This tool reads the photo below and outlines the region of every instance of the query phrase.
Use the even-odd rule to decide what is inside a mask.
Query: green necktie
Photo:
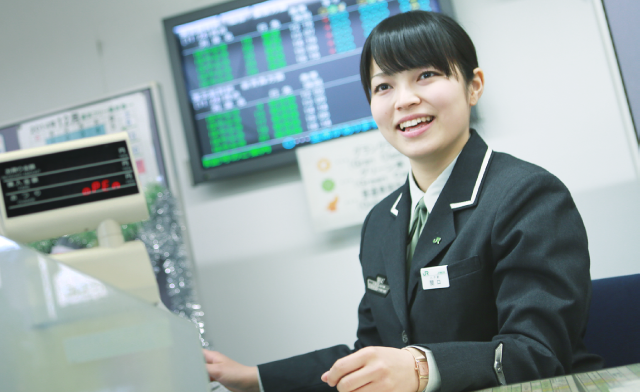
[[[409,237],[410,243],[408,244],[406,264],[407,282],[409,274],[414,253],[418,240],[427,220],[428,215],[428,211],[424,203],[424,198],[421,198],[417,205],[416,205],[410,232],[409,233]]]

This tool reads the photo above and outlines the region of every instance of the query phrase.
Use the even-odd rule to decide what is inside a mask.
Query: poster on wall
[[[297,150],[297,158],[303,181],[314,227],[318,231],[323,232],[361,224],[372,207],[406,181],[410,166],[408,160],[385,141],[379,131],[371,131],[346,138],[304,147]]]

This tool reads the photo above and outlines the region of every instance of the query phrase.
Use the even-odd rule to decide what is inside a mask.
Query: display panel
[[[160,144],[159,128],[157,124],[154,101],[158,95],[153,92],[154,87],[144,87],[104,99],[57,111],[0,127],[0,152],[20,150],[54,144],[60,142],[107,134],[111,134],[125,131],[128,135],[132,153],[132,161],[136,166],[140,182],[143,188],[156,183],[166,186],[166,172]]]
[[[0,162],[0,184],[2,188],[6,216],[9,218],[124,196],[139,193],[125,140],[112,143],[4,162]]]
[[[377,128],[360,84],[359,69],[360,53],[366,37],[380,21],[391,15],[417,9],[440,12],[444,2],[433,0],[272,0],[260,2],[240,0],[227,3],[165,20],[165,28],[190,155],[195,183],[241,174],[295,161],[294,148],[354,134]]]

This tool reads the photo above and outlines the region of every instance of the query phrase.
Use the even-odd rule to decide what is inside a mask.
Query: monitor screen
[[[366,37],[380,21],[391,15],[416,9],[440,12],[443,0],[271,0],[265,1],[241,0],[226,3],[164,20],[165,29],[190,156],[194,183],[238,175],[294,162],[296,147],[377,129],[360,83],[359,70],[360,53]]]
[[[0,184],[7,218],[16,217],[31,214],[139,193],[127,145],[124,140],[110,143],[8,161],[0,162]]]

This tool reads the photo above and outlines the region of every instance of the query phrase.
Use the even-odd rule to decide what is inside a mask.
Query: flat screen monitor
[[[447,0],[270,0],[266,1],[240,0],[214,6],[164,20],[166,36],[189,151],[194,183],[234,176],[295,162],[294,148],[377,129],[360,83],[359,70],[360,53],[366,37],[380,21],[391,15],[417,9],[450,13]]]

